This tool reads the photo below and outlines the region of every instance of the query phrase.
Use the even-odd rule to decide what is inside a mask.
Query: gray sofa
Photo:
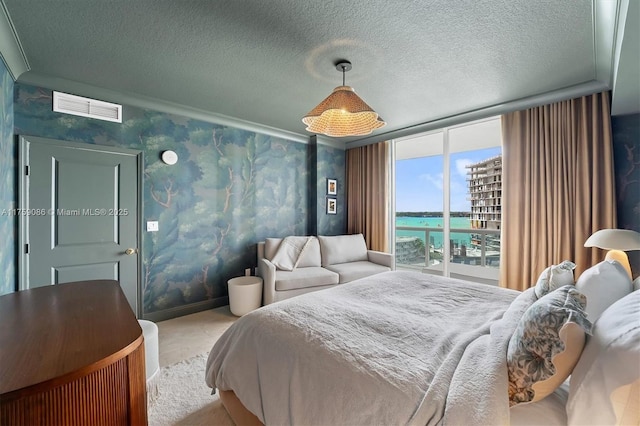
[[[263,278],[263,304],[265,305],[302,294],[327,288],[375,274],[392,270],[394,266],[394,258],[392,254],[375,251],[367,250],[366,243],[362,234],[311,237],[298,259],[297,266],[291,271],[278,269],[272,261],[280,248],[283,238],[268,238],[263,242],[258,243],[258,264],[257,275]]]

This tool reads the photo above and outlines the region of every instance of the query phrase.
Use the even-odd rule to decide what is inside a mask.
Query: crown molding
[[[596,72],[595,79],[604,82],[607,86],[611,87],[613,79],[616,45],[616,39],[621,37],[618,31],[621,25],[624,29],[624,16],[621,16],[622,8],[621,0],[613,1],[604,1],[592,0],[593,26],[593,32],[594,38],[593,43],[595,67]]]
[[[215,113],[204,110],[133,93],[125,93],[70,80],[30,71],[21,75],[17,82],[46,88],[76,95],[88,97],[109,102],[119,103],[125,106],[130,106],[162,112],[196,119],[217,124],[238,128],[302,143],[309,144],[309,136],[299,134]]]
[[[30,70],[30,66],[27,59],[8,12],[6,6],[3,1],[0,1],[0,57],[5,65],[14,82],[24,73]]]
[[[310,136],[296,133],[200,109],[133,93],[125,93],[31,71],[21,74],[18,79],[19,83],[42,87],[67,93],[120,104],[124,106],[131,106],[195,119],[254,132],[306,144],[310,144]],[[318,138],[317,143],[345,150],[344,144],[330,139]]]

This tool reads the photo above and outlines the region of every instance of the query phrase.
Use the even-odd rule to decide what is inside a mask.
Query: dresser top
[[[117,281],[109,280],[95,280],[46,286],[0,296],[0,396],[54,380],[64,380],[68,376],[81,375],[98,368],[115,357],[119,358],[134,350],[142,337],[142,330]]]

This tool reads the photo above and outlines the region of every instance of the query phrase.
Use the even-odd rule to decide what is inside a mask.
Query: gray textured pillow
[[[576,290],[573,285],[566,285],[540,298],[526,310],[508,344],[507,359],[509,382],[509,400],[511,406],[522,403],[537,401],[552,393],[570,374],[579,359],[585,343],[585,333],[590,334],[591,324],[586,318],[584,311],[586,298]]]
[[[616,261],[605,260],[597,264],[583,272],[576,283],[576,289],[586,296],[587,302],[586,312],[590,321],[595,322],[602,313],[612,304],[618,300],[629,294],[633,291],[633,284],[628,274],[622,265]]]
[[[576,266],[573,262],[566,260],[559,264],[550,266],[541,273],[535,285],[535,293],[538,299],[551,292],[565,285],[574,285],[574,276],[573,271]]]

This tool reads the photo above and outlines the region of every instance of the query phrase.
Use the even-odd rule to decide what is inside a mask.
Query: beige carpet
[[[158,398],[148,408],[148,422],[150,426],[179,425],[198,425],[233,426],[234,424],[219,399],[218,395],[211,395],[211,390],[204,381],[205,367],[208,354],[205,353],[160,369],[158,384],[159,392]]]

